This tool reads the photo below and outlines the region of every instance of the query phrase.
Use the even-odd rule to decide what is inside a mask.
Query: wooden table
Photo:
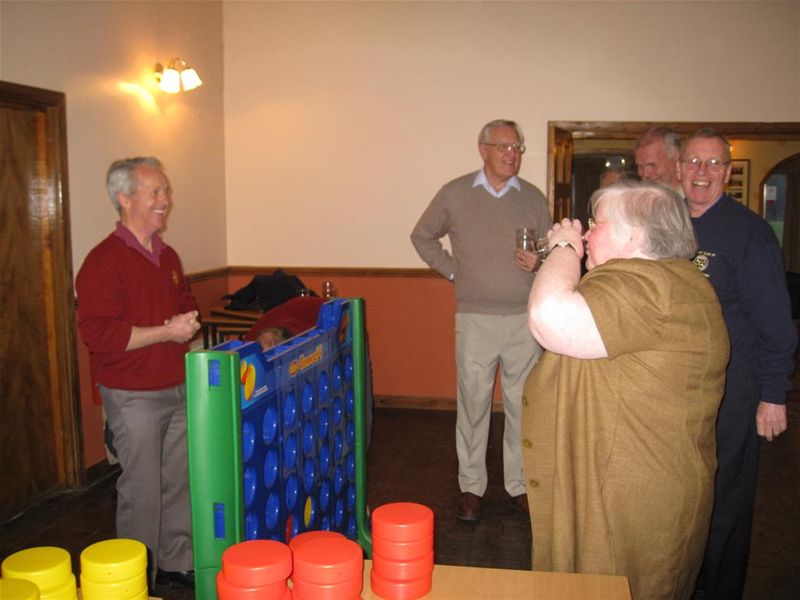
[[[207,349],[221,343],[229,336],[241,337],[248,333],[254,324],[254,322],[237,319],[233,319],[224,317],[210,316],[202,319],[203,348]]]
[[[425,598],[430,600],[631,600],[627,578],[620,576],[541,572],[517,570],[434,565],[432,590]],[[380,600],[380,596],[371,592],[370,584],[371,560],[364,560],[364,580],[361,598],[365,600]]]
[[[218,306],[210,308],[210,315],[218,317],[222,317],[244,321],[257,322],[263,315],[263,313],[255,311],[237,310],[231,310]]]
[[[210,308],[210,314],[202,318],[203,347],[207,349],[221,343],[230,336],[240,338],[262,317],[263,313],[251,311],[235,311],[219,306]]]
[[[434,565],[432,590],[424,600],[631,600],[627,578],[620,576],[573,574],[516,570]],[[360,598],[364,600],[383,600],[382,596],[372,593],[370,585],[371,560],[364,560],[363,589]],[[148,600],[162,600],[152,597]]]

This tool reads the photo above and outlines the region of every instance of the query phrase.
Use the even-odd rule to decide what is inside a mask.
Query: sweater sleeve
[[[454,264],[452,255],[446,250],[441,242],[441,238],[448,233],[449,225],[449,212],[446,206],[446,195],[440,190],[420,218],[411,234],[411,240],[420,257],[433,269],[448,279],[452,279],[454,272]]]
[[[126,294],[119,275],[108,255],[95,249],[87,257],[76,278],[76,288],[78,299],[78,324],[82,337],[90,352],[101,354],[123,352],[126,348],[131,335],[132,325],[125,317],[124,308],[127,304]]]
[[[777,244],[762,244],[745,256],[738,274],[737,284],[744,314],[756,335],[756,371],[761,389],[761,401],[777,404],[785,404],[787,390],[792,390],[791,375],[794,369],[794,353],[797,343],[797,332],[791,317],[791,311],[781,253]]]
[[[176,265],[176,269],[179,275],[180,282],[179,293],[179,313],[185,313],[194,310],[198,310],[196,300],[191,292],[190,287],[185,276],[180,259],[176,253],[172,250]]]

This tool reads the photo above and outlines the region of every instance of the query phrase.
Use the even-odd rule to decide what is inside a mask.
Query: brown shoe
[[[457,504],[457,510],[456,514],[457,518],[464,521],[473,522],[478,521],[480,517],[480,511],[481,497],[468,492],[463,492],[459,498]]]
[[[521,494],[521,495],[510,497],[510,501],[516,511],[526,517],[530,517],[529,507],[527,494]]]

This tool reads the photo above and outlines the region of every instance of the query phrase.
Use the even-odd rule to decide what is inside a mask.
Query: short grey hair
[[[119,212],[121,208],[118,201],[117,196],[120,192],[127,195],[135,194],[138,187],[138,179],[135,175],[136,168],[140,166],[146,166],[155,168],[163,171],[164,167],[160,160],[151,156],[144,157],[134,157],[117,160],[112,163],[107,172],[106,183],[107,192],[115,209]]]
[[[694,140],[695,139],[717,139],[723,144],[723,161],[727,163],[731,161],[730,143],[726,138],[715,129],[708,127],[703,127],[691,134],[685,141],[685,145]]]
[[[637,140],[635,150],[653,143],[660,142],[663,144],[667,156],[672,159],[678,159],[681,151],[681,141],[676,131],[668,127],[659,126],[650,128],[641,134]]]
[[[645,234],[640,250],[647,256],[654,259],[680,258],[691,259],[696,255],[697,243],[687,207],[684,200],[672,189],[664,185],[645,182],[624,181],[602,189],[595,191],[590,199],[592,213],[596,215],[596,208],[601,199],[605,200],[604,207],[613,220],[640,229]]]
[[[491,132],[498,127],[510,127],[516,131],[520,144],[524,143],[524,135],[520,126],[514,121],[502,119],[497,119],[489,122],[483,126],[479,134],[478,142],[484,144],[491,143]]]

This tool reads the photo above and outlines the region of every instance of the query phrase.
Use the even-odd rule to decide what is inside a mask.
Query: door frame
[[[7,82],[0,81],[0,98],[5,106],[43,112],[46,124],[46,160],[39,165],[39,182],[46,182],[41,188],[30,193],[42,208],[37,234],[47,240],[48,255],[43,258],[45,289],[50,289],[44,298],[46,326],[48,333],[46,352],[50,362],[50,399],[52,410],[57,484],[61,489],[85,486],[85,472],[83,468],[83,447],[80,423],[80,394],[76,345],[76,308],[73,281],[69,206],[66,119],[66,99],[64,93]]]

